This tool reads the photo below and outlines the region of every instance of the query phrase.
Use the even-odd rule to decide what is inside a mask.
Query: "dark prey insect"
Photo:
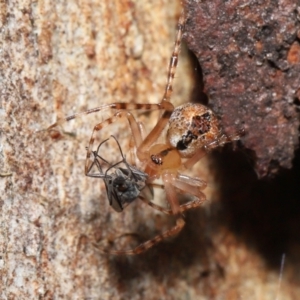
[[[118,212],[120,212],[128,205],[133,201],[138,198],[141,192],[146,186],[146,182],[148,175],[128,163],[123,153],[119,143],[115,137],[116,136],[112,136],[116,142],[118,146],[122,159],[116,163],[112,164],[99,155],[101,146],[109,140],[107,139],[100,143],[97,149],[97,151],[93,151],[94,159],[87,172],[86,176],[103,179],[106,189],[110,205]],[[108,168],[104,171],[102,166],[103,162]],[[94,166],[96,166],[98,173],[92,172]],[[121,165],[125,166],[122,169]]]

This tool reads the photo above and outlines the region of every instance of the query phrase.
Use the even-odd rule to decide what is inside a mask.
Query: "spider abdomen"
[[[167,134],[167,139],[171,145],[177,149],[182,157],[187,158],[191,157],[200,149],[218,139],[221,134],[221,130],[218,119],[212,110],[203,105],[199,104],[187,103],[176,108],[169,119],[169,126]]]

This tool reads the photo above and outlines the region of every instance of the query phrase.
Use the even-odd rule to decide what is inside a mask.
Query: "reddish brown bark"
[[[243,127],[246,133],[242,140],[244,146],[254,151],[256,158],[256,170],[261,177],[278,172],[280,167],[291,168],[294,152],[298,147],[298,131],[299,123],[298,118],[300,78],[300,57],[299,34],[300,30],[299,17],[299,1],[292,0],[278,1],[244,1],[240,0],[232,1],[186,1],[187,16],[186,35],[187,46],[197,55],[203,73],[204,91],[209,99],[209,104],[220,116],[224,125],[229,132]]]

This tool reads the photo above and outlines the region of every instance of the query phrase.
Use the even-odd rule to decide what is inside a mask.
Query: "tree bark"
[[[123,242],[116,238],[125,233],[138,233],[142,241],[174,225],[173,219],[154,212],[137,200],[119,215],[110,208],[102,180],[85,177],[84,168],[86,150],[94,125],[111,116],[110,112],[83,116],[65,124],[60,129],[65,135],[53,134],[43,131],[58,118],[95,107],[105,103],[123,102],[134,103],[158,103],[163,95],[168,65],[175,37],[175,27],[181,11],[180,3],[161,0],[151,1],[49,1],[0,1],[0,76],[1,104],[0,144],[1,188],[0,272],[1,276],[0,299],[241,299],[274,299],[277,295],[293,300],[300,291],[295,271],[298,261],[295,239],[285,241],[293,244],[286,256],[292,263],[285,263],[282,285],[278,290],[279,267],[285,248],[279,248],[275,254],[267,247],[260,252],[264,236],[259,234],[259,241],[254,240],[262,225],[271,224],[270,233],[279,228],[278,214],[266,214],[270,207],[259,206],[261,197],[253,196],[251,188],[260,184],[253,171],[238,154],[225,152],[225,158],[231,157],[230,162],[239,162],[240,168],[230,169],[223,154],[214,154],[212,159],[203,159],[200,166],[192,171],[195,175],[208,181],[209,187],[204,191],[209,201],[203,207],[185,214],[186,226],[177,237],[163,242],[146,253],[135,257],[115,257],[102,254],[89,243],[93,239],[118,247]],[[183,50],[180,56],[179,69],[176,74],[172,103],[176,106],[189,101],[193,82],[193,69],[187,57],[187,51]],[[130,157],[131,134],[126,122],[118,122],[110,126],[98,136],[98,142],[115,134],[125,154]],[[156,114],[136,114],[139,120],[149,131],[158,119]],[[109,160],[117,159],[115,152],[104,146],[102,156]],[[298,210],[295,209],[287,230],[295,227]],[[155,191],[155,201],[163,200],[166,196]],[[233,181],[247,188],[237,191]],[[267,218],[265,222],[257,223],[256,215],[262,218]],[[186,3],[187,18],[193,17]],[[273,194],[266,199],[274,199],[279,200]],[[295,238],[297,230],[282,233],[292,233]],[[266,258],[269,254],[273,259],[270,263]],[[243,214],[249,211],[252,219]]]

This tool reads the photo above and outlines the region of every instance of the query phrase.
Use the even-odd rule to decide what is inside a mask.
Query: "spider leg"
[[[206,145],[205,146],[205,150],[208,151],[209,151],[217,147],[221,147],[225,145],[226,143],[230,143],[234,141],[240,140],[241,136],[245,133],[243,128],[237,132],[229,135],[225,134],[222,134],[219,138],[212,142]]]
[[[71,115],[61,119],[59,119],[45,130],[40,130],[51,132],[54,128],[63,124],[64,123],[72,120],[82,116],[98,112],[108,109],[115,109],[119,111],[112,117],[101,123],[97,124],[94,128],[92,136],[88,150],[88,155],[87,159],[89,159],[91,154],[91,145],[94,140],[93,136],[95,131],[99,131],[104,127],[112,123],[119,118],[129,113],[132,117],[128,118],[129,124],[132,119],[132,125],[136,147],[137,147],[137,155],[140,161],[144,161],[148,158],[146,150],[155,142],[167,124],[170,117],[175,107],[169,102],[164,100],[160,103],[156,104],[123,103],[115,103],[103,105],[89,110]],[[154,128],[143,141],[141,136],[143,130],[139,124],[129,112],[121,112],[130,110],[143,110],[147,111],[158,110],[162,110],[164,111],[161,117],[158,121]],[[88,163],[86,162],[85,172],[87,172],[87,167]]]
[[[142,122],[138,122],[138,126],[139,126],[142,138],[146,137],[145,136],[145,132],[146,132],[144,124]]]
[[[168,209],[156,204],[149,200],[143,197],[139,197],[139,199],[154,209],[155,209],[168,215],[173,215],[172,210],[170,209]],[[198,200],[193,200],[186,203],[180,205],[180,208],[181,212],[184,212],[190,209],[199,207],[203,202],[206,199],[201,200],[197,199]],[[203,197],[205,198],[205,196],[203,193]]]
[[[168,122],[170,117],[174,110],[174,108],[173,104],[165,100],[164,100],[159,104],[156,105],[160,105],[160,109],[164,111],[162,115],[153,129],[147,136],[139,146],[137,149],[137,154],[138,158],[142,161],[146,160],[148,157],[147,151],[152,144],[156,141],[166,126]]]
[[[141,200],[148,205],[154,209],[155,209],[166,214],[171,215],[172,215],[172,210],[170,209],[168,209],[156,204],[149,200],[143,197],[139,197],[140,201]]]
[[[188,175],[177,174],[177,176],[172,179],[172,185],[184,193],[188,193],[193,195],[197,197],[197,199],[189,201],[186,203],[180,205],[180,210],[182,214],[185,211],[190,209],[199,207],[206,199],[205,195],[200,191],[207,186],[206,182],[198,178],[189,177]],[[154,203],[145,197],[141,196],[138,198],[151,207],[157,210],[169,215],[173,215],[172,209],[168,209]],[[156,184],[148,184],[150,185],[164,189],[164,185]]]
[[[138,165],[138,159],[136,155],[136,148],[137,150],[133,136],[130,138],[129,145],[130,152],[129,154],[130,160],[130,164],[136,166]],[[144,125],[140,122],[137,122],[140,132],[141,138],[143,139],[145,135],[145,129]]]
[[[207,151],[204,149],[199,149],[193,156],[185,161],[184,164],[183,164],[186,169],[190,169],[203,157],[207,154]]]
[[[241,136],[245,135],[245,131],[244,129],[240,129],[240,130],[234,133],[229,135],[223,134],[220,136],[215,140],[206,145],[205,145],[203,149],[199,149],[195,154],[184,163],[184,168],[189,169],[193,166],[203,157],[209,152],[215,148],[224,146],[226,143],[230,143],[234,141],[240,140]]]
[[[61,125],[64,123],[80,117],[94,113],[100,112],[106,110],[113,109],[121,111],[143,110],[147,111],[148,110],[160,110],[165,109],[165,105],[161,103],[157,104],[132,103],[129,103],[121,102],[119,103],[114,103],[102,105],[98,107],[90,109],[86,111],[74,114],[63,118],[59,118],[56,122],[49,126],[47,129],[38,131],[38,132],[45,131],[51,131],[56,127]]]
[[[178,62],[178,57],[179,55],[185,20],[184,15],[184,10],[182,10],[180,18],[178,22],[178,26],[176,38],[174,47],[170,61],[168,71],[167,82],[164,94],[162,100],[161,105],[161,109],[165,110],[158,121],[156,125],[153,129],[144,140],[140,146],[137,150],[137,155],[140,160],[144,160],[147,159],[147,154],[146,152],[148,149],[158,138],[167,124],[169,119],[171,115],[174,110],[174,106],[170,102],[172,91],[172,86],[173,80],[175,76],[176,69]]]
[[[185,224],[185,222],[181,216],[179,217],[178,217],[176,221],[176,225],[170,229],[166,231],[161,234],[155,236],[154,238],[147,241],[141,244],[133,249],[125,250],[110,250],[99,248],[98,244],[97,243],[93,243],[93,244],[98,250],[107,254],[120,255],[135,255],[140,254],[151,248],[163,240],[169,237],[173,236],[177,234],[181,231]]]
[[[181,192],[190,194],[195,196],[197,198],[194,200],[188,201],[187,203],[180,205],[180,211],[181,213],[187,210],[198,207],[203,204],[204,201],[206,201],[206,197],[204,193],[200,191],[202,190],[207,186],[206,182],[198,178],[188,177],[190,176],[180,174],[176,174],[178,175],[172,180],[172,185],[181,191]]]
[[[188,184],[189,185],[197,187],[200,190],[206,189],[207,185],[206,181],[199,179],[201,178],[194,177],[190,177],[190,176],[178,173],[176,177],[176,181]],[[190,192],[190,190],[185,190],[188,192]],[[179,186],[178,188],[180,188]]]
[[[140,146],[137,150],[137,155],[140,160],[145,160],[147,155],[146,152],[151,145],[156,141],[163,130],[167,124],[170,117],[174,109],[174,107],[170,102],[172,91],[172,86],[173,80],[175,76],[176,69],[178,62],[178,56],[180,51],[181,41],[183,33],[184,25],[185,21],[184,14],[184,10],[182,10],[180,18],[178,22],[178,26],[176,38],[174,47],[170,61],[168,71],[167,83],[161,104],[161,109],[165,110],[152,131],[148,135]]]
[[[163,96],[163,100],[166,101],[170,101],[171,95],[173,90],[172,87],[173,79],[174,79],[177,66],[178,62],[178,58],[180,51],[181,41],[183,33],[185,20],[184,15],[184,10],[182,10],[180,18],[177,25],[177,33],[174,47],[170,61],[168,69],[168,77],[164,95]]]
[[[134,138],[132,136],[129,141],[129,147],[130,151],[128,156],[127,157],[129,156],[129,160],[128,160],[131,165],[137,166],[137,161],[135,153],[136,151]]]

